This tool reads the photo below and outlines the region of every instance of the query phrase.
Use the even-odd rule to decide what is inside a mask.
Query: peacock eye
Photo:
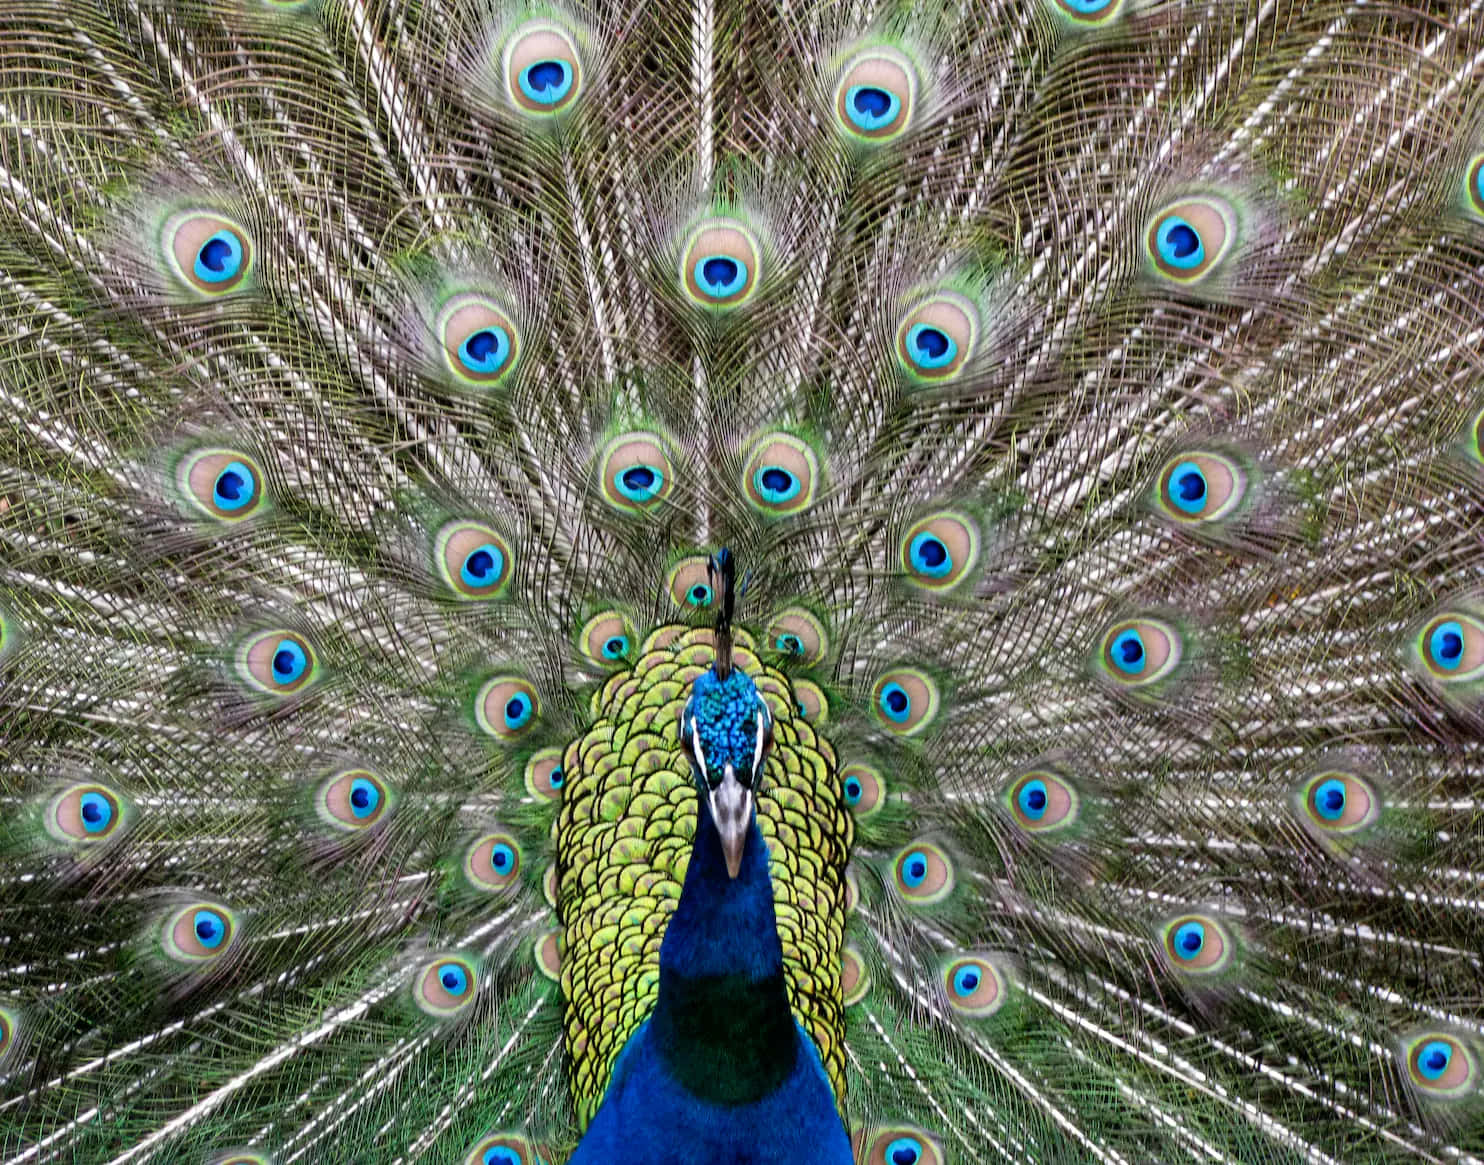
[[[579,645],[584,655],[593,662],[603,665],[623,662],[628,659],[634,636],[633,629],[624,615],[615,611],[605,611],[588,620],[579,635]]]
[[[761,254],[757,238],[739,222],[732,219],[719,218],[708,220],[691,233],[683,250],[680,273],[682,284],[693,302],[710,308],[730,308],[741,304],[750,298],[759,284],[761,272]]]
[[[870,973],[859,950],[853,946],[848,945],[842,949],[841,962],[841,987],[844,1005],[848,1007],[860,1002],[868,992],[871,984]]]
[[[162,948],[167,956],[178,962],[199,964],[216,960],[228,951],[235,941],[237,930],[236,920],[232,913],[220,904],[201,902],[178,909],[167,918],[162,931]]]
[[[865,1160],[868,1165],[942,1165],[943,1157],[933,1138],[923,1130],[902,1126],[881,1129],[871,1139]]]
[[[1444,612],[1432,618],[1423,628],[1418,640],[1417,649],[1422,662],[1430,676],[1437,681],[1448,684],[1475,679],[1484,673],[1484,626],[1471,616],[1462,612]]]
[[[678,607],[702,609],[709,606],[713,600],[713,591],[708,580],[707,558],[703,556],[693,556],[678,561],[669,571],[667,577],[667,589],[672,602]]]
[[[966,578],[977,562],[979,550],[978,534],[973,524],[958,514],[945,512],[920,519],[909,528],[901,543],[901,564],[909,580],[924,589],[942,592],[953,589]]]
[[[553,982],[561,982],[562,952],[562,931],[551,929],[538,938],[534,947],[533,956],[539,971]]]
[[[1462,1042],[1450,1035],[1438,1032],[1426,1032],[1415,1037],[1405,1045],[1405,1060],[1410,1080],[1417,1089],[1432,1098],[1443,1099],[1457,1098],[1473,1091],[1477,1084],[1475,1063],[1471,1052]]]
[[[1004,973],[988,958],[976,955],[960,955],[944,964],[941,979],[945,997],[950,1007],[961,1014],[981,1018],[994,1014],[1002,1007],[1008,994]]]
[[[802,607],[789,607],[775,614],[767,627],[767,634],[777,651],[807,666],[819,663],[828,651],[828,637],[824,625],[813,613]]]
[[[456,521],[445,524],[437,533],[434,542],[434,560],[440,577],[457,596],[466,599],[485,599],[499,596],[506,590],[511,579],[514,559],[509,544],[493,529],[481,523],[469,521]]]
[[[1150,222],[1146,234],[1147,255],[1155,270],[1164,277],[1181,284],[1194,284],[1210,273],[1227,253],[1236,236],[1235,214],[1224,201],[1209,196],[1180,200],[1157,213]]]
[[[316,808],[321,819],[335,828],[353,832],[368,829],[383,818],[392,802],[389,788],[376,774],[364,769],[349,769],[336,774],[323,783],[317,793]]]
[[[1123,0],[1052,0],[1054,9],[1076,27],[1089,27],[1107,22],[1117,15]]]
[[[1338,771],[1325,771],[1309,778],[1300,789],[1298,801],[1306,821],[1326,833],[1345,834],[1361,831],[1373,825],[1379,816],[1381,803],[1373,787],[1357,774]]]
[[[96,783],[74,784],[52,799],[47,808],[45,823],[48,833],[57,840],[72,845],[89,845],[104,841],[115,835],[126,819],[126,804],[115,791],[104,785]]]
[[[503,65],[508,93],[516,108],[527,115],[548,116],[559,114],[571,108],[579,95],[583,85],[582,65],[574,39],[568,31],[556,24],[543,21],[524,25],[508,38],[504,52]]]
[[[519,1133],[507,1132],[486,1135],[471,1149],[464,1159],[464,1165],[540,1165],[540,1159],[528,1139]]]
[[[314,650],[304,638],[293,632],[282,630],[268,630],[248,638],[237,652],[238,673],[252,686],[262,692],[275,695],[288,695],[307,687],[315,681],[319,670]]]
[[[800,717],[807,721],[823,724],[828,718],[828,702],[822,689],[813,682],[795,677],[791,682],[796,703],[795,710]]]
[[[885,788],[882,776],[876,768],[859,763],[852,763],[841,769],[842,792],[846,803],[858,819],[866,819],[878,812],[885,800]]]
[[[534,796],[546,800],[559,800],[565,777],[561,750],[557,748],[545,748],[534,753],[526,763],[524,777],[526,789]]]
[[[515,884],[522,862],[522,851],[516,839],[508,833],[496,832],[480,838],[469,847],[464,860],[464,871],[471,884],[481,890],[494,892],[506,889]]]
[[[18,1020],[15,1014],[8,1009],[0,1007],[0,1060],[2,1060],[15,1044],[19,1026]]]
[[[608,443],[600,462],[600,474],[604,498],[616,508],[635,513],[643,512],[661,503],[673,489],[673,471],[670,459],[660,438],[652,433],[629,433]]]
[[[534,689],[524,678],[502,674],[486,681],[475,700],[476,718],[482,730],[498,739],[508,741],[520,736],[534,724],[539,711],[539,703]]]
[[[892,733],[905,736],[915,735],[923,730],[936,714],[939,700],[936,685],[926,673],[912,668],[899,668],[882,675],[872,688],[872,704],[879,722]]]
[[[466,1009],[474,1000],[478,971],[474,962],[460,956],[449,955],[434,959],[424,964],[415,977],[413,989],[414,999],[419,1008],[429,1015],[442,1018],[454,1015]]]
[[[1142,686],[1155,682],[1171,673],[1181,660],[1181,640],[1174,628],[1157,620],[1141,618],[1117,623],[1104,634],[1100,656],[1103,672],[1116,682],[1125,686]]]
[[[1022,775],[1012,783],[1006,793],[1006,803],[1016,823],[1029,832],[1051,832],[1072,825],[1076,820],[1079,804],[1075,789],[1059,775],[1048,770],[1033,770]]]
[[[896,354],[901,367],[914,378],[931,381],[945,381],[957,376],[973,353],[978,329],[978,312],[968,299],[955,293],[941,292],[917,304],[899,323],[896,335]]]
[[[915,104],[917,87],[915,72],[906,58],[894,50],[878,47],[858,54],[845,66],[836,89],[834,105],[837,123],[848,136],[862,142],[879,143],[899,136],[909,125]]]
[[[1184,454],[1168,462],[1159,475],[1158,502],[1166,514],[1177,521],[1193,523],[1213,521],[1229,515],[1242,501],[1246,486],[1245,475],[1231,459],[1216,453],[1196,451]]]
[[[819,466],[815,453],[805,442],[785,433],[777,433],[762,438],[755,443],[747,460],[743,480],[744,493],[752,505],[764,513],[779,516],[797,513],[813,502]]]
[[[440,311],[436,327],[448,370],[463,383],[479,387],[489,387],[499,382],[514,368],[519,350],[519,334],[507,311],[485,295],[470,293],[452,297]]]
[[[252,245],[245,230],[237,224],[215,213],[189,212],[168,219],[163,231],[163,244],[170,268],[186,286],[200,294],[215,297],[240,288],[251,272],[253,261]]]
[[[208,449],[191,454],[182,460],[177,477],[181,493],[200,511],[220,521],[237,522],[259,511],[265,499],[262,471],[254,460],[245,454],[236,450]]]
[[[1163,928],[1162,939],[1165,952],[1172,967],[1184,973],[1207,975],[1221,971],[1230,964],[1234,947],[1230,935],[1216,919],[1206,915],[1185,915],[1171,921]]]
[[[915,904],[928,904],[940,901],[951,893],[954,883],[953,867],[947,853],[931,842],[918,842],[900,852],[893,864],[893,882],[899,894],[905,899]]]
[[[1484,217],[1484,153],[1472,157],[1466,172],[1464,195],[1467,207],[1477,216]]]

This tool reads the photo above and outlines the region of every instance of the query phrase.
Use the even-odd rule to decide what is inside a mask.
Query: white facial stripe
[[[753,784],[756,785],[761,775],[761,764],[764,745],[764,723],[762,714],[758,714],[756,718],[757,727],[753,768]]]

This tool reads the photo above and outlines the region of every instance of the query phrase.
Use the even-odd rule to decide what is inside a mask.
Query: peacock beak
[[[739,872],[752,815],[752,793],[737,780],[733,766],[726,765],[722,783],[709,792],[709,801],[712,815],[718,830],[729,877],[735,879]]]

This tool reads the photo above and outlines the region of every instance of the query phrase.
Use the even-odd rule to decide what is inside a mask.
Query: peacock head
[[[701,797],[705,797],[720,837],[729,877],[737,878],[755,809],[755,794],[773,738],[773,717],[750,676],[731,665],[731,622],[735,598],[735,562],[729,551],[723,548],[712,559],[708,568],[714,591],[720,598],[715,637],[715,657],[711,669],[696,679],[680,716],[679,735]]]

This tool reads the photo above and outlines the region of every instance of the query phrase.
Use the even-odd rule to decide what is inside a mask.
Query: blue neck
[[[765,844],[754,818],[750,825],[738,877],[729,879],[718,833],[705,798],[701,798],[689,867],[679,903],[668,924],[661,951],[659,996],[651,1023],[652,1036],[668,1071],[694,1095],[721,1104],[749,1103],[769,1094],[790,1075],[798,1053],[797,1031],[788,1003]]]

